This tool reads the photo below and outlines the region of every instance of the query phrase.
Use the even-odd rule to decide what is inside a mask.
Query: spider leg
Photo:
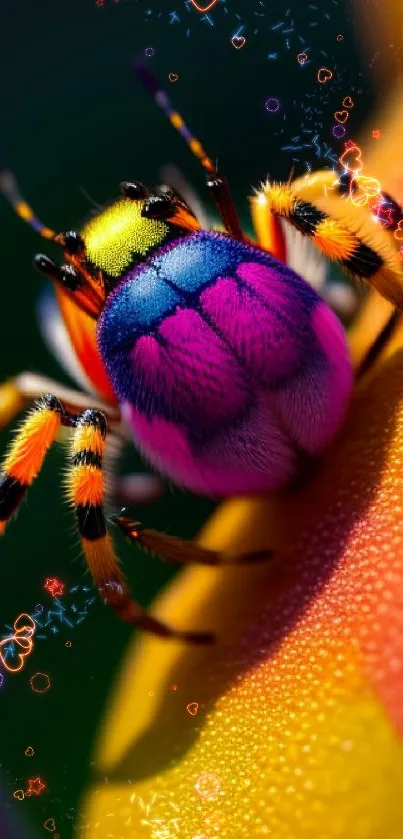
[[[56,397],[67,410],[71,410],[75,413],[81,412],[87,407],[90,398],[88,394],[70,388],[53,380],[31,372],[23,372],[0,385],[0,428],[5,427],[26,407],[45,393],[50,393]],[[119,415],[115,407],[91,396],[91,403],[106,414],[111,425],[119,422]]]
[[[213,173],[208,175],[207,182],[207,186],[225,229],[229,235],[240,241],[245,241],[245,238],[230,191],[229,185],[225,177],[217,173]]]
[[[277,217],[282,218],[310,240],[317,249],[328,259],[336,263],[354,279],[359,279],[367,282],[383,296],[399,308],[403,309],[403,276],[400,262],[395,245],[390,241],[390,234],[370,221],[371,215],[361,217],[361,228],[356,215],[349,216],[350,208],[347,201],[345,205],[346,221],[338,217],[333,217],[310,201],[303,198],[286,184],[266,184],[260,193],[252,198],[252,204],[261,204]]]
[[[119,477],[117,475],[117,464],[125,443],[130,437],[122,424],[118,408],[92,396],[87,393],[74,390],[44,376],[31,372],[24,372],[0,385],[0,429],[6,426],[25,408],[45,393],[51,393],[61,402],[65,410],[77,415],[87,408],[90,399],[93,407],[101,411],[106,415],[110,432],[107,439],[108,444],[104,459],[108,478],[107,487],[108,506],[117,504],[128,505],[149,503],[161,495],[164,486],[162,479],[153,474],[141,473]]]
[[[220,552],[205,548],[192,541],[161,533],[153,529],[144,529],[140,523],[120,515],[111,518],[117,524],[130,541],[135,542],[142,548],[169,563],[188,564],[192,563],[213,566],[226,564],[230,565],[249,564],[270,560],[273,556],[273,552],[269,550],[254,551],[246,553],[241,553],[231,557],[226,556]]]
[[[28,488],[36,477],[41,469],[46,453],[56,438],[63,421],[66,421],[66,414],[60,401],[52,395],[48,394],[35,402],[33,408],[28,414],[7,453],[3,463],[0,475],[0,534],[4,532],[7,522],[18,508]]]
[[[74,506],[77,524],[83,550],[91,575],[105,603],[111,607],[122,620],[161,637],[177,638],[192,643],[210,643],[213,639],[212,634],[176,630],[147,614],[139,604],[132,598],[107,528],[104,506],[105,483],[103,469],[103,459],[107,429],[105,416],[98,410],[86,410],[75,420],[75,429],[72,442],[70,467],[67,481],[69,496]]]

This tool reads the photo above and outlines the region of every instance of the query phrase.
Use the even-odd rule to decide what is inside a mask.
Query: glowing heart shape
[[[343,103],[343,108],[352,108],[354,107],[354,103],[351,97],[350,96],[346,96],[343,100],[342,105]]]
[[[168,77],[170,82],[175,82],[177,81],[179,77],[178,74],[174,73],[169,73],[169,75]]]
[[[233,46],[237,49],[241,49],[245,44],[247,39],[243,36],[238,36],[236,35],[231,38],[231,42]]]
[[[399,241],[403,241],[403,220],[400,220],[396,229],[394,233],[395,238]]]
[[[18,637],[17,634],[4,639],[0,643],[0,659],[3,665],[8,672],[19,672],[24,666],[24,660],[31,652],[33,644],[30,638]],[[13,666],[4,658],[2,648],[11,643],[18,644],[21,648],[27,651],[15,653],[18,662]]]
[[[380,186],[379,181],[375,178],[366,176],[362,176],[357,174],[357,176],[352,180],[350,188],[350,196],[352,203],[356,206],[361,207],[373,202],[380,194]]]
[[[35,631],[36,627],[35,621],[33,620],[31,616],[26,613],[21,613],[17,618],[14,623],[13,627],[17,635],[26,633],[27,637],[31,637]]]
[[[195,9],[201,13],[205,13],[209,11],[215,6],[218,1],[219,0],[212,0],[203,6],[202,6],[194,0],[190,0],[191,3]]]
[[[302,53],[297,54],[297,60],[300,65],[302,65],[307,61],[308,57],[308,55],[304,52],[300,52]]]
[[[339,161],[340,165],[350,172],[356,174],[360,172],[363,166],[361,149],[354,143],[352,141],[348,141],[345,145],[345,150]]]
[[[4,667],[10,672],[18,672],[24,667],[24,659],[31,653],[33,645],[32,636],[36,629],[36,623],[28,613],[23,613],[18,616],[13,625],[14,630],[14,634],[4,639],[0,643],[0,659]],[[19,646],[24,652],[12,653],[17,656],[16,666],[10,666],[10,664],[3,655],[2,648],[11,643]]]
[[[331,70],[327,68],[320,68],[318,71],[317,75],[317,79],[319,83],[323,84],[330,80],[333,76],[333,74]]]
[[[349,114],[347,110],[343,110],[341,111],[337,111],[334,113],[334,117],[338,123],[344,124],[347,120],[349,118]]]

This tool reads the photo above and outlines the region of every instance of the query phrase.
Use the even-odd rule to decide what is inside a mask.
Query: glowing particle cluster
[[[64,626],[70,630],[81,623],[87,616],[90,607],[94,604],[96,599],[89,586],[73,585],[67,589],[66,585],[56,578],[46,578],[44,586],[45,591],[53,598],[52,608],[46,609],[43,604],[37,603],[31,614],[22,613],[18,616],[13,625],[7,625],[0,641],[0,662],[7,673],[17,673],[23,670],[28,656],[32,653],[34,647],[33,638],[35,633],[35,642],[57,635]],[[0,689],[4,682],[4,674],[0,669]],[[71,642],[66,642],[66,646],[71,646]],[[63,601],[59,598],[63,596]]]

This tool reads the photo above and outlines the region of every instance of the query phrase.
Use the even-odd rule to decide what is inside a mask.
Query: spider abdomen
[[[157,251],[145,264],[128,273],[108,300],[99,322],[98,339],[102,357],[114,388],[131,423],[136,443],[154,466],[172,480],[193,490],[213,496],[266,491],[286,484],[294,475],[299,451],[317,454],[330,442],[343,419],[352,384],[351,366],[342,326],[309,285],[294,272],[262,250],[214,232],[200,231]]]

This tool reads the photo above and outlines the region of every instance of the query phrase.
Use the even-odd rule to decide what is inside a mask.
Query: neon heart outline
[[[196,1],[197,0],[190,0],[191,3],[196,10],[200,13],[205,13],[212,9],[216,4],[219,0],[211,0],[205,8],[201,8]]]
[[[15,635],[14,635],[0,641],[0,659],[3,665],[7,671],[13,673],[18,672],[22,670],[24,666],[24,659],[32,652],[33,642],[28,638],[24,638],[20,639]],[[27,650],[25,653],[17,652],[19,662],[17,667],[10,667],[6,661],[3,655],[2,651],[2,647],[11,642],[17,643],[19,646],[23,647],[23,641],[28,644]]]
[[[317,73],[317,80],[320,84],[324,84],[332,78],[333,78],[333,73],[330,69],[326,68],[319,68],[318,72]]]
[[[342,111],[337,111],[334,113],[334,117],[337,122],[342,125],[346,123],[348,118],[349,118],[349,112],[346,110],[340,110]],[[344,115],[345,115],[345,119],[340,118]]]
[[[246,42],[246,38],[242,35],[236,35],[232,36],[231,41],[232,45],[237,49],[241,49],[245,44]],[[234,41],[243,41],[239,45]]]
[[[345,170],[351,172],[356,176],[359,172],[360,173],[363,167],[362,154],[360,147],[359,147],[351,141],[348,141],[345,145],[345,150],[339,159],[339,163]],[[349,162],[345,162],[345,159],[350,152],[357,152],[354,161],[357,165],[353,169]]]
[[[13,625],[14,634],[0,641],[0,660],[7,671],[12,673],[21,671],[24,666],[24,659],[32,652],[33,642],[31,639],[36,629],[36,624],[32,617],[26,613],[21,613],[16,619]],[[10,642],[16,644],[21,648],[27,650],[24,653],[18,652],[18,666],[13,668],[9,666],[4,657],[1,649]],[[19,622],[25,618],[27,618],[31,625],[23,624],[20,628]]]

